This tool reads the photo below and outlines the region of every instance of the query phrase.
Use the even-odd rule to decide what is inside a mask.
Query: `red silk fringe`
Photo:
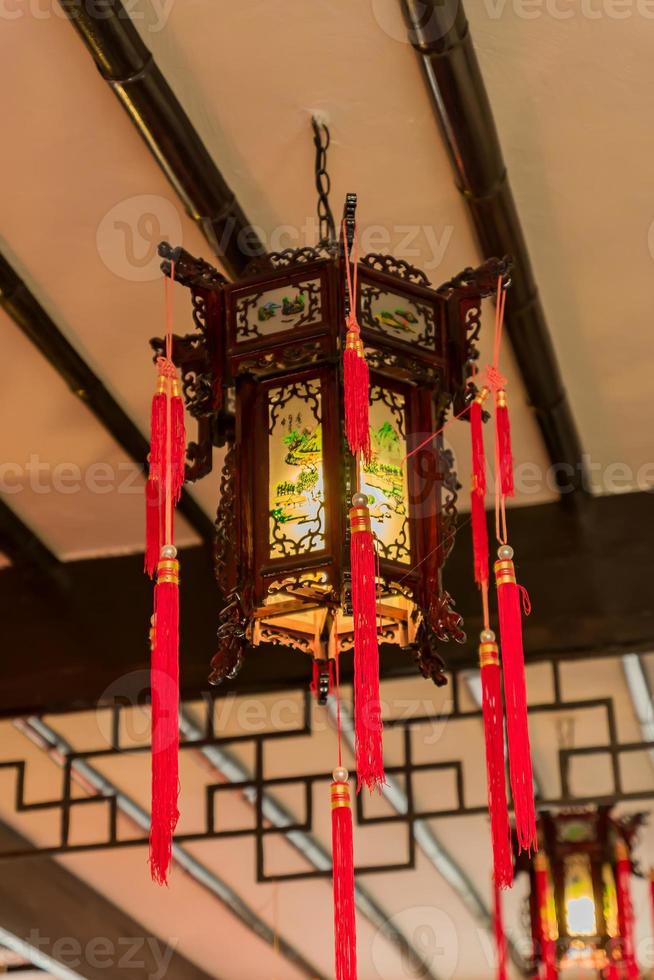
[[[355,456],[359,451],[365,462],[369,462],[371,457],[369,418],[369,370],[363,351],[346,345],[343,359],[344,381],[345,419],[346,436],[350,450]],[[348,341],[352,336],[359,343],[358,333],[348,331]]]
[[[172,436],[171,441],[171,488],[173,504],[177,504],[180,498],[185,476],[186,439],[184,415],[184,405],[181,396],[175,394],[172,398],[171,411]]]
[[[482,701],[485,740],[488,804],[491,826],[493,857],[494,866],[493,877],[496,888],[510,888],[513,881],[513,866],[511,844],[511,834],[508,813],[505,778],[504,739],[500,668],[498,664],[488,664],[481,667]]]
[[[486,466],[483,433],[482,403],[475,398],[471,405],[469,413],[470,423],[472,454],[472,489],[485,496],[487,487],[486,478]]]
[[[487,517],[485,507],[484,497],[474,489],[471,493],[471,517],[474,567],[474,579],[478,586],[488,582],[489,577],[488,540]]]
[[[356,922],[354,891],[353,833],[351,808],[349,802],[349,788],[347,783],[332,783],[332,844],[333,878],[334,933],[335,949],[335,980],[357,980]],[[347,804],[338,801],[338,796],[346,793]]]
[[[160,554],[162,539],[162,509],[160,496],[160,484],[150,476],[146,482],[145,492],[146,506],[146,543],[144,563],[144,570],[149,577],[154,578]]]
[[[510,774],[517,835],[520,850],[533,851],[538,849],[528,720],[520,600],[520,590],[515,581],[497,585],[498,608],[500,628]],[[499,562],[495,564],[496,574]]]
[[[507,980],[507,947],[503,924],[501,897],[500,889],[496,881],[494,887],[494,928],[496,945],[497,961],[497,980]]]
[[[351,544],[350,548],[354,629],[355,745],[358,792],[364,784],[372,791],[385,782],[383,755],[382,725],[379,686],[379,658],[376,615],[376,580],[375,553],[372,533],[368,529],[351,532]],[[352,508],[351,514],[358,509]]]
[[[630,858],[626,856],[618,856],[616,863],[616,883],[619,929],[622,940],[623,959],[625,967],[625,975],[628,980],[638,980],[639,974],[635,952],[634,915],[630,889],[630,881],[632,870]]]
[[[149,476],[146,482],[146,541],[144,569],[151,578],[155,575],[163,539],[164,509],[166,470],[167,419],[166,410],[166,394],[158,391],[152,398],[151,415],[151,433],[149,463]],[[179,501],[185,476],[186,441],[183,400],[180,395],[174,394],[171,399],[171,458],[170,462],[171,494],[173,505]],[[166,376],[160,374],[159,379]]]
[[[164,392],[158,390],[153,397],[151,405],[149,466],[150,477],[162,483],[164,479],[166,442],[166,396]],[[162,376],[158,375],[158,381],[160,384]]]
[[[151,664],[152,686],[152,796],[150,846],[150,864],[152,879],[161,884],[167,884],[168,874],[172,853],[172,839],[179,815],[177,804],[179,787],[178,772],[179,725],[178,718],[179,684],[179,592],[178,585],[172,582],[159,582],[155,587],[153,642]]]
[[[605,980],[620,980],[619,972],[617,964],[614,960],[610,959],[605,972]]]
[[[496,404],[496,430],[498,443],[501,490],[504,497],[514,496],[513,458],[512,454],[510,418],[506,404]]]
[[[549,935],[548,906],[549,887],[547,867],[536,867],[535,874],[536,891],[538,910],[539,938],[541,947],[539,960],[544,967],[543,980],[557,980],[559,975],[556,960],[556,943]]]
[[[479,585],[489,580],[488,541],[488,533],[485,506],[486,484],[486,466],[483,437],[482,405],[475,398],[470,409],[470,422],[472,453],[472,470],[471,515],[475,582]]]
[[[146,543],[144,569],[150,577],[154,577],[159,559],[162,542],[163,516],[163,490],[165,477],[164,468],[166,441],[166,395],[158,390],[152,398],[151,411],[150,432],[149,475],[145,488],[146,510]]]

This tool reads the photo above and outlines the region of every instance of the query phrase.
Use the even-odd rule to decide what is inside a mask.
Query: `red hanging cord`
[[[179,563],[174,542],[174,507],[180,493],[184,475],[185,443],[182,402],[172,357],[172,280],[175,266],[171,263],[171,280],[165,279],[166,336],[165,343],[165,357],[158,359],[159,383],[165,403],[157,420],[164,423],[151,456],[151,477],[157,480],[158,500],[163,496],[163,513],[158,516],[159,533],[152,635],[151,670],[152,709],[151,713],[152,767],[150,850],[150,865],[153,879],[162,885],[167,883],[172,854],[173,835],[179,817],[178,804],[179,781],[178,776],[179,725],[178,720],[179,686]]]
[[[499,651],[493,632],[487,626],[481,634],[479,657],[482,691],[482,708],[485,738],[488,806],[490,819],[493,857],[493,878],[497,888],[509,888],[513,882],[513,862],[506,790],[504,747],[504,736]],[[487,582],[482,589],[487,593]]]
[[[498,394],[504,395],[505,380],[499,372],[499,361],[506,297],[501,278],[499,276],[494,337],[494,358],[492,366],[487,369],[488,386],[496,393],[495,487],[495,509],[496,535],[499,545],[495,571],[501,642],[510,776],[519,848],[530,852],[538,848],[529,733],[522,627],[521,603],[527,613],[530,608],[525,590],[517,583],[513,561],[513,549],[508,545],[505,502],[507,485],[503,471],[510,466],[510,454],[506,459],[506,446],[498,426]]]
[[[485,506],[486,490],[486,465],[483,436],[483,403],[489,392],[488,388],[482,388],[473,401],[470,410],[470,426],[472,450],[472,468],[471,511],[474,569],[474,579],[478,586],[488,582],[489,577],[488,558],[488,532]]]
[[[495,881],[493,886],[494,898],[494,928],[496,945],[497,963],[497,980],[507,980],[507,947],[503,924],[502,905],[501,890]]]
[[[338,767],[334,770],[331,788],[333,890],[335,967],[335,980],[357,980],[356,919],[354,881],[353,827],[349,788],[349,774],[342,764],[342,746],[339,657],[337,622],[334,626],[336,641],[335,672],[335,690],[337,714]]]
[[[379,656],[377,630],[377,592],[374,541],[371,527],[370,514],[365,495],[358,492],[353,496],[353,505],[350,510],[350,553],[354,634],[355,732],[355,746],[358,792],[364,784],[370,790],[378,789],[385,781],[383,754],[383,730],[379,686]]]
[[[343,359],[345,426],[347,440],[351,451],[354,455],[361,454],[365,462],[370,462],[371,452],[369,417],[369,372],[356,312],[357,297],[358,247],[355,234],[352,258],[353,272],[350,267],[345,223],[343,223],[343,242],[349,302],[346,341]]]

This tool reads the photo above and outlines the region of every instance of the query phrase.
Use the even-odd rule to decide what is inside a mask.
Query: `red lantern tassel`
[[[339,769],[334,771],[334,781],[331,785],[333,882],[335,960],[335,980],[356,980],[357,974],[355,902],[354,893],[353,831],[347,770]]]
[[[511,442],[511,432],[506,393],[504,389],[498,389],[496,393],[496,429],[498,444],[498,454],[501,490],[504,497],[513,496],[514,492],[513,462]]]
[[[379,685],[379,658],[376,615],[376,582],[375,555],[369,510],[358,498],[364,495],[355,495],[355,505],[350,510],[351,541],[350,546],[354,632],[355,735],[355,745],[358,791],[365,785],[372,791],[385,782]]]
[[[361,453],[365,462],[369,462],[371,457],[369,417],[369,371],[358,326],[351,322],[346,337],[346,345],[343,357],[345,416],[345,427],[348,444],[353,454]]]
[[[150,846],[150,864],[152,879],[161,884],[167,884],[168,872],[171,860],[173,835],[179,816],[177,804],[179,787],[178,772],[179,723],[178,718],[179,683],[179,563],[174,556],[176,552],[174,546],[164,546],[157,570],[157,582],[155,587],[153,637],[151,664],[152,690],[152,796]],[[169,550],[170,556],[162,555]]]
[[[654,923],[654,867],[651,867],[649,873],[650,895],[650,906],[652,917],[653,925]]]
[[[520,588],[516,582],[512,548],[503,544],[498,551],[499,560],[494,565],[496,580],[502,652],[510,775],[517,834],[520,850],[532,851],[538,848],[528,721],[522,629]]]
[[[186,439],[184,417],[184,407],[174,365],[167,358],[158,358],[159,372],[157,390],[152,400],[151,413],[151,433],[149,463],[149,476],[146,482],[146,535],[145,570],[151,578],[155,575],[164,537],[164,488],[166,477],[165,469],[168,423],[166,404],[166,382],[170,378],[172,390],[170,419],[171,423],[170,458],[171,491],[173,506],[180,498],[185,475]]]
[[[494,871],[493,877],[496,888],[510,888],[513,881],[513,866],[511,844],[511,837],[506,794],[503,717],[499,657],[499,650],[492,631],[484,631],[479,648],[479,655],[482,689],[482,704],[485,738],[488,804],[491,826]]]
[[[483,388],[476,396],[470,408],[470,421],[472,452],[472,470],[471,515],[475,582],[480,586],[489,580],[488,555],[488,533],[485,507],[486,485],[486,466],[483,436],[482,404],[488,394],[488,388]]]
[[[538,930],[541,947],[539,961],[544,967],[543,980],[557,980],[559,974],[556,961],[556,943],[551,937],[549,918],[549,875],[547,859],[542,855],[537,855],[534,864],[536,893],[538,912]]]
[[[630,890],[630,880],[632,869],[628,848],[623,841],[618,841],[616,848],[616,870],[615,868],[619,929],[622,940],[623,959],[628,980],[638,980],[639,974],[635,951],[634,916]]]
[[[186,441],[184,414],[184,405],[176,376],[172,381],[171,420],[172,429],[171,446],[171,488],[173,504],[177,504],[180,498],[185,477]]]
[[[166,378],[160,366],[156,391],[152,399],[151,410],[149,468],[149,474],[145,487],[146,509],[146,543],[144,569],[152,579],[155,575],[160,555],[163,535],[163,489],[165,476],[163,470],[165,457],[166,437]]]
[[[501,898],[501,891],[496,881],[494,887],[494,927],[496,944],[497,964],[497,980],[507,980],[507,951],[506,940],[503,925]]]
[[[155,575],[160,552],[162,536],[161,532],[162,514],[160,484],[150,476],[146,482],[145,492],[146,504],[146,543],[144,569],[151,579]]]

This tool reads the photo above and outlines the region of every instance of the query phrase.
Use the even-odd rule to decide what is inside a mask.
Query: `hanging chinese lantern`
[[[536,975],[543,978],[589,976],[601,977],[605,980],[631,980],[639,975],[634,953],[632,909],[629,884],[632,873],[631,848],[636,831],[644,819],[642,814],[613,818],[607,806],[595,810],[564,811],[559,813],[541,812],[538,819],[540,851],[530,858],[525,852],[518,859],[517,870],[529,872],[531,887],[530,909]]]
[[[310,656],[315,664],[314,688],[323,702],[328,693],[336,647],[345,652],[355,647],[351,540],[363,528],[375,541],[376,641],[402,646],[424,675],[440,685],[446,682],[437,648],[439,639],[465,640],[460,619],[442,582],[442,569],[454,538],[453,477],[439,436],[402,463],[421,436],[437,430],[449,408],[459,413],[470,401],[469,375],[482,298],[493,293],[498,277],[508,277],[508,261],[492,260],[433,290],[420,272],[389,256],[369,255],[356,262],[356,293],[351,316],[347,283],[354,238],[354,195],[349,195],[341,242],[274,255],[250,278],[229,284],[206,263],[163,245],[162,255],[176,258],[175,277],[191,289],[200,333],[176,339],[176,356],[183,377],[192,380],[187,408],[199,422],[199,439],[191,445],[191,479],[209,471],[211,443],[228,444],[217,523],[216,574],[224,598],[210,678],[213,684],[235,676],[250,646],[282,643]],[[369,380],[369,453],[352,454],[346,440],[342,351],[355,317]]]
[[[460,618],[443,586],[442,569],[454,542],[456,482],[440,433],[446,414],[465,416],[476,398],[472,376],[482,299],[508,284],[509,260],[491,260],[434,290],[420,271],[388,256],[356,254],[355,195],[347,195],[340,241],[273,255],[249,278],[231,284],[204,262],[163,244],[164,271],[191,289],[198,333],[174,339],[172,355],[179,368],[189,412],[198,422],[198,440],[189,444],[187,479],[197,479],[210,471],[212,446],[227,444],[217,521],[216,576],[223,595],[218,631],[218,650],[211,663],[210,681],[215,684],[236,676],[249,647],[282,643],[310,656],[313,664],[312,689],[322,704],[338,681],[340,654],[353,648],[357,785],[374,789],[384,781],[381,711],[379,701],[379,644],[398,644],[415,660],[422,675],[440,685],[446,682],[438,641],[465,639]],[[340,751],[331,786],[335,928],[335,969],[338,980],[356,980],[352,815],[348,775],[341,762]],[[493,737],[502,746],[499,667],[488,659],[495,686]],[[505,877],[498,884],[511,884],[507,807],[503,801]]]

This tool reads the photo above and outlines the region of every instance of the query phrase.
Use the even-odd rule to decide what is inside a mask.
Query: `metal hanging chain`
[[[312,125],[314,133],[314,144],[316,149],[315,172],[315,181],[318,194],[317,214],[319,221],[319,246],[333,246],[336,242],[336,232],[334,219],[329,202],[329,195],[331,188],[331,181],[326,168],[327,162],[327,150],[330,144],[330,135],[328,127],[323,123],[319,123],[316,117],[312,117]]]

